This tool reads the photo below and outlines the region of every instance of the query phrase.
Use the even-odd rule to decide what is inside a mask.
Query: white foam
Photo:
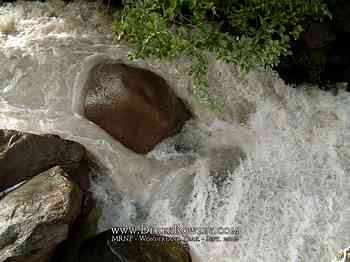
[[[102,210],[102,216],[99,222],[100,231],[117,224],[134,223],[152,223],[163,224],[182,223],[194,226],[236,226],[240,228],[239,241],[214,243],[204,241],[190,243],[198,261],[230,262],[235,261],[331,261],[336,251],[349,245],[350,241],[349,173],[350,169],[350,95],[342,90],[335,96],[317,89],[289,88],[273,74],[252,72],[245,76],[234,67],[212,60],[209,69],[209,92],[215,95],[224,108],[224,114],[213,113],[193,96],[193,87],[187,74],[190,64],[188,59],[180,58],[171,62],[152,59],[133,63],[151,69],[162,75],[171,84],[175,91],[192,109],[196,118],[187,124],[182,133],[165,141],[146,157],[131,152],[95,125],[82,117],[81,87],[94,58],[100,57],[125,60],[130,49],[126,46],[112,44],[106,16],[96,16],[94,4],[85,2],[73,3],[66,7],[56,0],[48,3],[24,2],[0,8],[0,12],[11,12],[16,18],[18,32],[0,37],[0,127],[42,133],[51,132],[82,143],[99,161],[108,170],[93,185],[94,194],[99,200]],[[239,148],[243,153],[228,153],[230,148]],[[226,176],[221,185],[216,176]],[[216,162],[221,164],[219,170],[213,170]]]

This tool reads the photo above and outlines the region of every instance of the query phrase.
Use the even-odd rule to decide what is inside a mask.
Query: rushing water
[[[93,192],[102,211],[98,230],[102,231],[118,224],[145,223],[168,225],[185,224],[193,226],[239,227],[239,242],[190,242],[192,251],[198,261],[232,262],[237,261],[330,261],[338,249],[350,245],[350,131],[350,94],[340,90],[337,96],[309,87],[289,88],[273,74],[253,72],[241,75],[234,67],[212,60],[209,71],[209,92],[223,107],[224,113],[214,113],[194,97],[194,88],[188,76],[189,61],[181,58],[173,61],[145,60],[132,63],[155,71],[164,77],[195,114],[195,119],[188,122],[181,133],[165,141],[146,156],[138,155],[127,149],[95,125],[81,117],[81,89],[89,68],[99,61],[109,58],[127,61],[128,46],[113,44],[107,16],[97,12],[95,4],[74,3],[66,7],[59,0],[47,3],[25,2],[0,7],[0,17],[16,20],[17,31],[10,34],[0,34],[0,128],[17,129],[39,133],[54,133],[83,144],[105,169],[93,183]]]

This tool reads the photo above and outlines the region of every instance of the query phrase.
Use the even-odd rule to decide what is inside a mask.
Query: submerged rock
[[[233,146],[229,147],[216,148],[213,148],[209,150],[210,151],[205,153],[208,157],[210,165],[209,164],[210,173],[216,186],[220,188],[224,186],[229,175],[234,172],[234,171],[246,157],[246,155],[242,149],[238,147]]]
[[[101,64],[96,66],[91,70],[89,78],[84,88],[86,92],[84,107],[85,116],[91,121],[98,125],[127,147],[138,153],[146,153],[153,149],[157,143],[161,142],[162,140],[179,132],[185,121],[191,117],[190,113],[186,108],[183,102],[178,98],[168,85],[165,80],[156,74],[148,70],[134,67],[121,63],[113,64]]]
[[[81,248],[79,253],[78,260],[80,262],[148,262],[190,262],[192,261],[189,253],[188,246],[172,239],[167,239],[163,236],[147,234],[112,234],[111,230],[104,232],[85,242]]]
[[[87,189],[88,185],[87,173],[80,174],[79,170],[84,168],[85,162],[85,150],[83,146],[75,142],[62,139],[54,135],[38,135],[11,130],[0,130],[0,192],[24,180],[32,177],[54,166],[59,165],[69,174],[74,174],[77,182],[83,189]]]
[[[54,250],[58,244],[67,238],[70,225],[71,225],[80,213],[82,201],[82,193],[77,185],[76,185],[69,179],[61,167],[54,167],[47,171],[36,176],[23,185],[0,200],[0,261],[33,262],[45,262],[49,260]]]

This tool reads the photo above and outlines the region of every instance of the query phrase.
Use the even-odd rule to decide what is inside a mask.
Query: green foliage
[[[247,63],[238,62],[245,68],[257,67],[270,68],[278,64],[281,56],[288,54],[290,47],[291,41],[298,39],[299,35],[303,31],[302,24],[303,20],[308,17],[313,17],[321,19],[325,16],[331,16],[324,1],[320,0],[247,0],[243,1],[229,0],[224,4],[231,7],[227,8],[222,7],[224,14],[228,19],[231,26],[237,30],[238,34],[244,36],[237,42],[240,42],[238,47],[242,48],[247,47],[247,51],[253,55],[253,59]]]
[[[123,9],[120,16],[113,25],[118,40],[124,39],[135,44],[135,51],[131,58],[143,58],[151,56],[162,58],[182,55],[191,57],[193,62],[191,73],[204,91],[199,93],[207,92],[205,78],[207,70],[207,52],[213,53],[218,58],[230,63],[239,65],[242,69],[247,70],[254,68],[263,69],[269,69],[279,63],[280,57],[288,54],[292,41],[298,38],[303,29],[302,22],[309,17],[322,18],[330,15],[323,0],[228,0],[224,1],[216,0],[125,0]]]

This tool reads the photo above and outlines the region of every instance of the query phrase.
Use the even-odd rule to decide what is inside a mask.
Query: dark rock
[[[72,226],[71,230],[70,230],[68,238],[59,245],[54,254],[50,262],[76,262],[78,258],[78,254],[79,248],[84,241],[90,238],[95,235],[96,235],[98,223],[98,220],[100,216],[100,212],[95,207],[90,210],[89,214],[81,214],[76,220]]]
[[[286,84],[297,85],[308,81],[309,76],[308,75],[308,68],[300,64],[292,63],[294,62],[290,60],[292,59],[285,59],[285,61],[281,62],[275,69],[278,73],[280,77],[284,80]]]
[[[75,142],[62,139],[58,136],[52,135],[38,135],[11,130],[0,130],[0,192],[24,180],[32,177],[54,166],[59,165],[78,182],[82,189],[87,190],[88,184],[88,179],[86,169],[85,150],[83,146]]]
[[[302,35],[303,37],[292,44],[292,54],[281,58],[281,62],[275,69],[287,84],[299,84],[304,83],[314,85],[318,85],[322,90],[329,91],[335,94],[337,93],[336,84],[342,82],[349,82],[348,69],[350,66],[350,2],[345,0],[339,0],[335,1],[328,1],[327,4],[332,15],[332,19],[326,19],[322,22],[315,22],[312,17],[304,23],[305,33]]]
[[[350,2],[348,1],[340,1],[338,0],[335,12],[335,19],[334,19],[336,24],[339,29],[345,32],[350,33]]]
[[[341,67],[349,65],[350,57],[350,48],[349,46],[345,47],[339,46],[335,46],[331,51],[327,62],[331,65],[337,66],[341,66]]]
[[[117,63],[113,64],[101,64],[96,66],[91,70],[89,78],[84,88],[86,92],[84,112],[86,117],[91,121],[98,125],[127,147],[138,153],[146,153],[153,149],[157,143],[161,142],[162,140],[179,132],[185,121],[189,119],[191,115],[183,103],[175,94],[168,85],[165,80],[151,71],[140,68],[129,66],[122,63]]]
[[[313,48],[319,48],[324,47],[328,45],[336,39],[336,38],[335,34],[331,31],[331,28],[329,24],[325,23],[317,23],[313,22],[306,28],[308,29],[304,32],[303,37],[308,47]]]
[[[191,262],[191,258],[189,254],[189,248],[187,244],[183,244],[172,239],[165,240],[163,236],[147,234],[112,234],[111,230],[104,232],[85,242],[80,249],[79,255],[77,261],[82,262],[144,262]]]
[[[23,185],[0,200],[0,261],[33,262],[44,262],[49,261],[57,245],[68,237],[69,228],[80,213],[82,200],[82,193],[78,186],[70,180],[61,167],[55,167],[47,171],[36,176]]]
[[[103,3],[107,5],[108,8],[122,8],[123,6],[123,1],[121,0],[103,0]]]

